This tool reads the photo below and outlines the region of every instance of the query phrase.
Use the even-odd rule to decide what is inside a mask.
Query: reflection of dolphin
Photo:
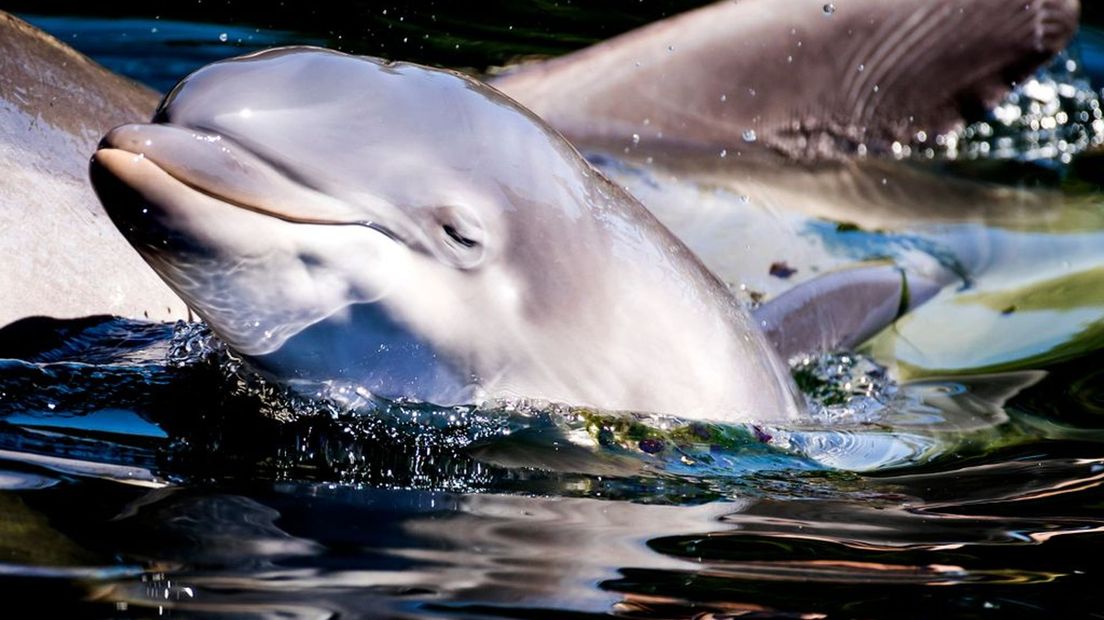
[[[450,404],[490,398],[529,397],[604,408],[675,413],[697,418],[783,420],[799,411],[787,369],[727,290],[690,252],[631,197],[592,170],[566,142],[526,111],[482,84],[457,74],[321,51],[287,49],[216,63],[190,76],[170,94],[151,125],[127,125],[110,132],[92,162],[93,183],[115,223],[158,272],[232,346],[272,374],[286,378],[347,380],[376,394]]]

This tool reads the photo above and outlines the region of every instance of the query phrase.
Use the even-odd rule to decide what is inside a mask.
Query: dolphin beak
[[[102,140],[92,160],[93,169],[99,166],[132,187],[146,185],[151,179],[151,164],[188,188],[234,206],[293,222],[319,224],[369,224],[366,205],[354,206],[295,181],[274,166],[228,137],[195,129],[163,124],[126,124],[111,130]]]

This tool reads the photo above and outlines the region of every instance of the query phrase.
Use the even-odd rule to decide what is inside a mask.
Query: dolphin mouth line
[[[144,159],[159,169],[171,178],[182,185],[198,193],[233,207],[241,209],[294,224],[333,226],[358,226],[367,228],[375,231],[398,243],[405,243],[405,240],[385,225],[370,221],[339,221],[299,217],[271,211],[259,206],[239,201],[216,193],[175,174],[144,154],[111,144],[101,145],[96,152],[107,150],[118,150]]]

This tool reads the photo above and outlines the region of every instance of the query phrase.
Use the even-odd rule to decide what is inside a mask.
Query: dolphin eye
[[[447,236],[457,243],[466,248],[472,248],[479,245],[478,241],[464,236],[453,226],[449,224],[444,224],[443,229]]]
[[[419,212],[426,217],[422,220],[429,244],[429,249],[438,259],[461,269],[473,269],[482,264],[486,253],[487,235],[478,213],[473,209],[464,205],[447,205],[426,208]]]

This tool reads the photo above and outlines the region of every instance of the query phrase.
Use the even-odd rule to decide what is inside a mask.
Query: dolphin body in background
[[[188,309],[123,243],[98,204],[87,179],[87,156],[105,131],[132,118],[148,116],[157,104],[157,93],[108,71],[48,35],[10,15],[0,12],[0,171],[0,251],[5,259],[0,271],[0,326],[31,315],[73,318],[96,314],[114,314],[156,320],[187,319]]]
[[[411,397],[444,404],[487,398],[525,396],[607,408],[667,412],[695,418],[776,421],[799,416],[801,408],[779,354],[858,343],[909,307],[899,271],[882,266],[833,275],[812,287],[799,287],[758,311],[754,325],[721,284],[685,247],[632,198],[602,178],[536,118],[478,83],[445,73],[318,52],[283,51],[211,66],[190,77],[168,97],[153,126],[125,126],[111,133],[93,163],[93,176],[114,220],[159,273],[231,344],[269,374],[293,380],[344,379],[385,396]],[[1043,11],[1049,34],[1028,50],[1007,54],[1016,33],[989,53],[993,75],[1019,75],[1062,46],[1076,24],[1075,4],[1029,4],[1024,11]],[[284,74],[268,65],[306,63],[305,56],[331,69]],[[934,291],[938,284],[912,277],[912,305]],[[808,316],[811,307],[819,320],[796,337],[792,317]],[[395,106],[372,117],[366,91]],[[600,143],[606,134],[582,132],[579,144]],[[393,92],[355,86],[384,79]],[[293,84],[291,89],[270,88],[274,75]],[[702,10],[731,20],[722,4]],[[732,39],[711,28],[701,40]],[[804,30],[811,37],[830,38],[839,33]],[[789,152],[784,161],[802,161],[802,152]],[[280,104],[267,109],[257,95]],[[574,133],[550,111],[558,128]],[[442,108],[427,108],[437,94]],[[397,142],[399,126],[411,133]],[[967,37],[959,47],[980,43]]]
[[[1015,82],[1027,76],[1066,46],[1078,26],[1078,0],[909,0],[820,3],[803,0],[744,0],[717,3],[636,29],[580,51],[520,68],[492,79],[491,83],[547,121],[576,145],[613,144],[717,153],[726,148],[734,158],[809,162],[850,158],[861,148],[872,154],[890,152],[893,143],[911,144],[920,130],[932,137],[960,126],[968,116],[978,117],[1001,101]]]

